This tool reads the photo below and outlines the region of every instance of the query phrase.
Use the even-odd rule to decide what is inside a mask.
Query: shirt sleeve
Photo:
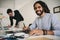
[[[52,25],[54,29],[54,31],[53,29],[54,35],[60,36],[60,21],[58,19],[56,14],[55,13],[52,17]]]
[[[10,21],[10,25],[13,26],[13,17],[9,17]]]
[[[18,21],[19,22],[17,19],[15,25],[18,25]]]
[[[29,28],[31,29],[29,30],[31,30],[35,29],[37,25],[36,24],[36,20],[37,22],[36,18],[35,20]]]

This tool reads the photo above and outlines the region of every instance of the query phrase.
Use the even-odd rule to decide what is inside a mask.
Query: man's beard
[[[40,16],[43,14],[43,11],[39,11],[42,13],[38,13],[38,11],[36,11],[36,13],[39,17]]]

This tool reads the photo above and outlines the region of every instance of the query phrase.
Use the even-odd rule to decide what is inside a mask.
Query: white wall
[[[24,18],[24,22],[26,25],[27,26],[35,20],[36,15],[33,8],[33,3],[37,0],[31,0],[23,1],[21,5],[19,1],[21,1],[19,0],[18,1],[16,0],[17,1],[15,7],[16,9],[20,9],[19,10],[23,16]],[[18,4],[18,5],[17,6],[17,4]]]
[[[0,8],[10,8],[14,9],[15,7],[15,0],[0,0]]]
[[[14,8],[15,10],[15,1],[13,0],[0,0],[0,13],[3,13],[3,17],[4,16],[6,17],[2,18],[2,26],[8,26],[6,25],[10,24],[8,16],[6,12],[7,9],[10,8],[13,10]]]

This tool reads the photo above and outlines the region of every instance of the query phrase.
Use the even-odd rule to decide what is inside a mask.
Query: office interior
[[[1,24],[3,27],[9,25],[10,23],[8,14],[6,12],[8,8],[11,8],[13,10],[19,10],[19,11],[22,15],[24,19],[24,21],[23,21],[27,27],[30,23],[34,23],[33,22],[37,16],[33,8],[34,1],[35,2],[39,0],[0,0],[0,14],[1,12],[3,17],[4,16],[0,22],[1,22]],[[56,7],[60,6],[60,0],[40,0],[43,1],[47,4],[49,8],[51,13],[54,14],[56,14],[58,19],[59,19],[60,22],[60,12],[54,13],[53,8]],[[59,7],[57,10],[56,8],[56,11],[60,11]],[[15,19],[14,22],[15,24]]]

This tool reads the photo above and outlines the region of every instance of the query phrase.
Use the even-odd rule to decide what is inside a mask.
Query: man
[[[13,15],[13,11],[11,9],[7,9],[7,13],[9,16],[9,17],[11,24],[7,26],[9,27],[13,26],[13,19],[15,19],[16,20],[15,27],[19,28],[17,27],[19,27],[19,23],[24,20],[22,16],[17,9],[16,11],[15,9],[14,13],[14,17]]]
[[[39,1],[35,2],[33,6],[36,13],[39,17],[37,17],[30,27],[26,27],[23,29],[26,30],[29,28],[30,28],[31,32],[30,30],[30,35],[55,35],[60,36],[60,23],[57,19],[55,15],[50,13],[50,11],[46,4],[42,1]]]

